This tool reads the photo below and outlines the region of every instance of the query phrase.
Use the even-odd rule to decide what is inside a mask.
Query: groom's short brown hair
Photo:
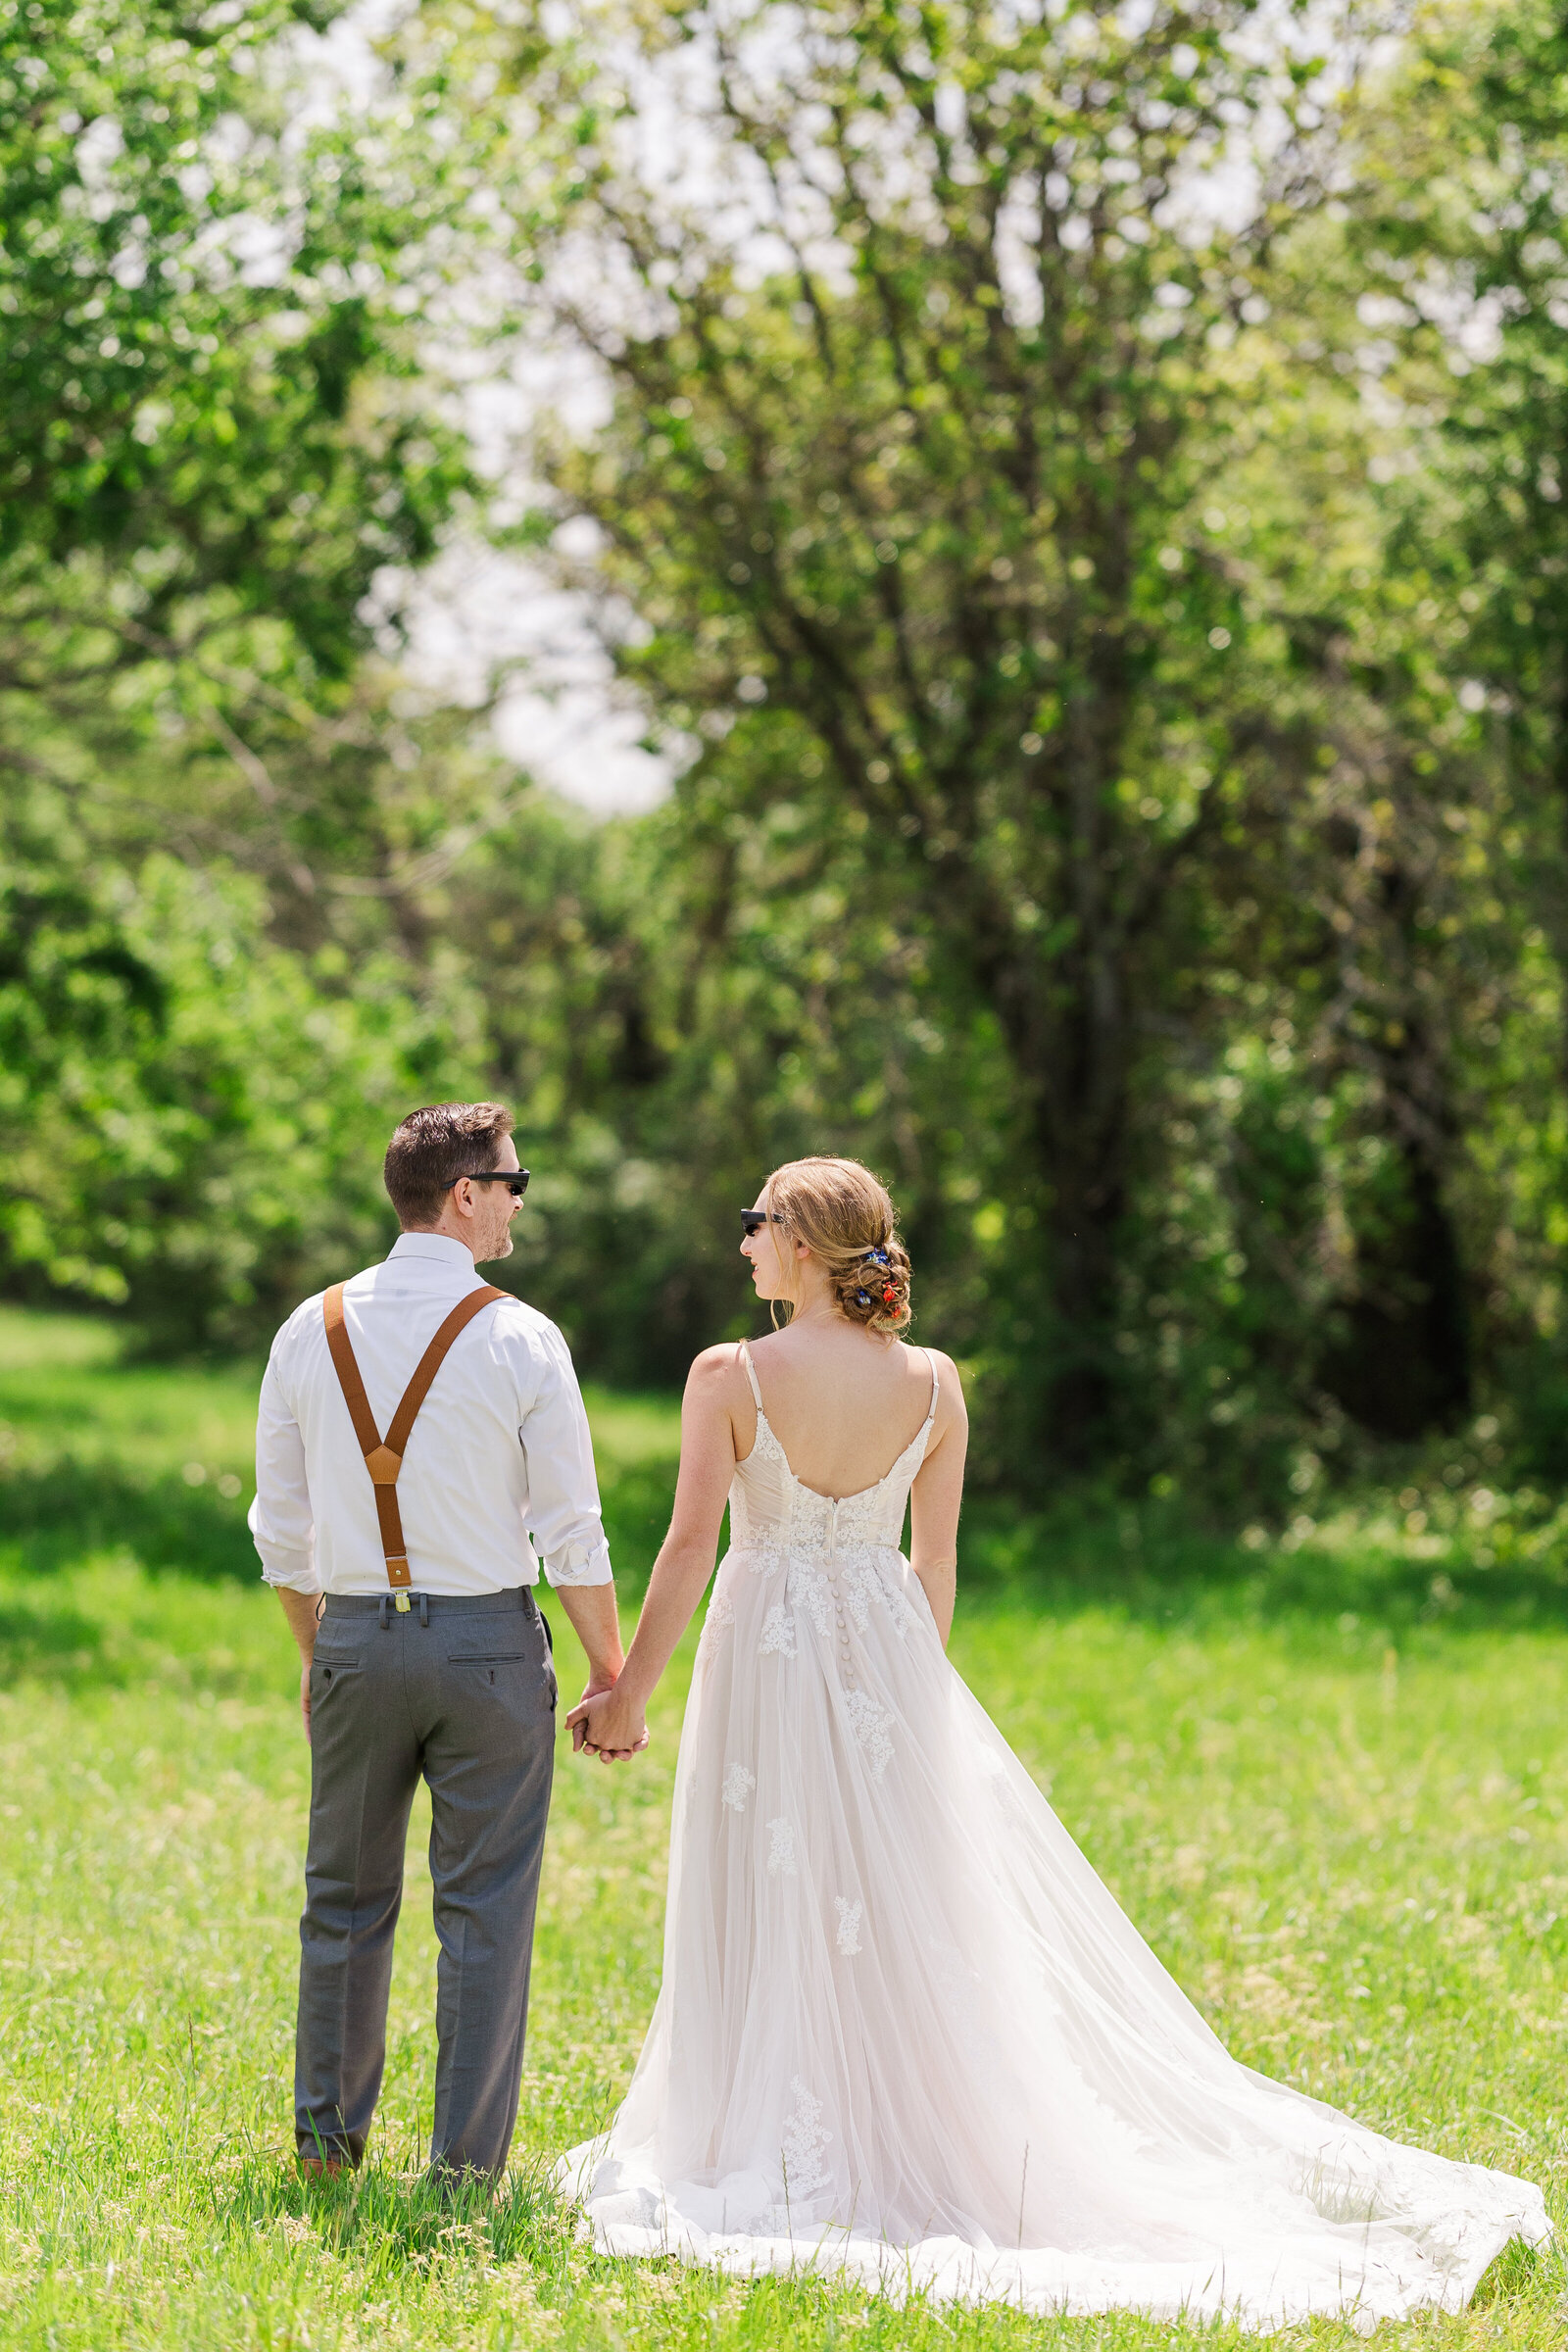
[[[404,1228],[429,1226],[439,1219],[445,1195],[462,1175],[495,1167],[502,1143],[513,1131],[513,1113],[502,1103],[444,1102],[412,1111],[398,1126],[386,1152],[383,1173],[386,1191]]]

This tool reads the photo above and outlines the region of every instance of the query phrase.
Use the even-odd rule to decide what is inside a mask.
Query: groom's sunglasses
[[[782,1224],[786,1221],[782,1216],[769,1212],[764,1212],[754,1209],[740,1211],[744,1234],[748,1238],[755,1236],[766,1223],[772,1222]]]
[[[454,1184],[465,1180],[483,1183],[495,1182],[504,1184],[514,1198],[521,1200],[528,1187],[530,1173],[526,1168],[514,1171],[481,1171],[469,1172],[454,1180]]]

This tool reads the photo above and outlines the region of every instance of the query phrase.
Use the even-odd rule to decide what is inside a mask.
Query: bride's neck
[[[809,1274],[803,1283],[800,1298],[792,1304],[791,1327],[806,1325],[816,1326],[843,1319],[841,1310],[826,1281],[818,1275],[813,1280]]]

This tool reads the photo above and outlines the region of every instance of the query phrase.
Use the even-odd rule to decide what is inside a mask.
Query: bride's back
[[[840,1319],[809,1319],[751,1345],[765,1415],[796,1478],[820,1494],[842,1497],[861,1492],[881,1480],[914,1440],[926,1418],[932,1398],[932,1360],[925,1351]],[[743,1424],[737,1428],[737,1451],[744,1456],[755,1441]]]

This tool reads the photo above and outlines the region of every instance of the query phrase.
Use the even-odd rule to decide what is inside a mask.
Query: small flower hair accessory
[[[896,1298],[896,1292],[893,1287],[889,1287],[884,1290],[883,1295],[884,1303],[892,1304]]]
[[[891,1262],[888,1251],[885,1247],[875,1247],[864,1252],[869,1261],[886,1270],[890,1267]]]
[[[857,1294],[857,1303],[863,1305],[867,1305],[871,1303],[870,1294],[863,1289],[859,1289]]]

